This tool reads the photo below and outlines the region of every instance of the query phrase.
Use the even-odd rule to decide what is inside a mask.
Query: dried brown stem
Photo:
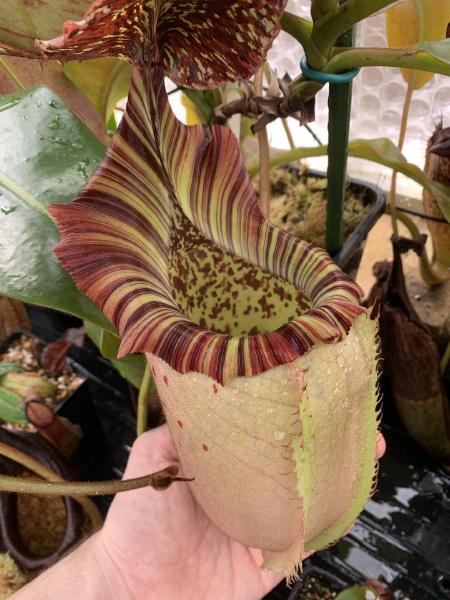
[[[414,91],[415,72],[411,71],[408,79],[408,83],[403,106],[400,130],[398,144],[398,149],[402,151],[406,135],[408,119],[412,96]],[[398,235],[397,213],[396,208],[396,195],[397,171],[394,170],[392,174],[390,192],[389,202],[391,214],[392,226],[395,235]]]

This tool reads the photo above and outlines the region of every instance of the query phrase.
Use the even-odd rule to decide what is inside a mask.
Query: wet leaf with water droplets
[[[0,293],[23,301],[56,308],[112,328],[97,308],[75,287],[67,274],[52,255],[52,248],[59,236],[46,207],[49,202],[67,202],[71,200],[103,155],[104,148],[83,124],[67,110],[59,99],[46,87],[0,97],[0,219],[8,234],[0,236]],[[79,164],[83,164],[84,173],[78,171]],[[71,141],[70,152],[63,150]],[[57,136],[53,135],[56,128],[61,133]],[[28,120],[23,119],[24,114],[28,115]]]

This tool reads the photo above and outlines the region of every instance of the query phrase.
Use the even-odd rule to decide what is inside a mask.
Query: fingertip
[[[377,430],[376,443],[376,456],[379,461],[382,458],[386,451],[386,442],[384,437],[381,432],[382,431]]]
[[[169,464],[178,463],[178,456],[172,441],[167,423],[156,428],[147,431],[137,437],[133,443],[125,474],[126,477],[133,477],[141,474],[141,471],[149,472],[149,469],[156,471],[167,466]]]

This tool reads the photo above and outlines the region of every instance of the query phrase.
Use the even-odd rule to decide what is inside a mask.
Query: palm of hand
[[[261,551],[249,548],[233,541],[214,525],[196,502],[186,483],[175,483],[166,491],[160,492],[147,488],[121,494],[114,500],[104,527],[100,535],[101,544],[116,571],[114,577],[120,577],[127,587],[130,597],[138,600],[157,598],[161,600],[201,600],[213,597],[217,600],[256,600],[261,598],[281,580],[282,576],[261,570],[262,556]],[[140,436],[134,445],[125,476],[131,478],[154,472],[169,465],[178,463],[177,453],[170,439],[167,425]]]

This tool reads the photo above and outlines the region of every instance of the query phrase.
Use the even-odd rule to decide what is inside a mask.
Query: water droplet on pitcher
[[[18,104],[19,100],[17,99],[18,100],[13,100],[5,102],[0,105],[0,112],[7,110],[13,107],[17,104]]]
[[[66,145],[68,144],[68,140],[59,136],[55,136],[57,137],[52,137],[51,140],[54,143],[61,145]]]
[[[58,100],[52,99],[48,101],[48,106],[55,109],[60,108],[62,107],[60,102],[56,101]]]
[[[59,117],[55,117],[57,118],[52,119],[49,124],[48,127],[53,130],[59,129],[60,125],[60,121]]]
[[[88,164],[84,161],[80,161],[77,166],[77,172],[78,172],[83,175],[86,179],[88,178],[87,165]],[[198,380],[195,378],[193,378],[193,381],[195,382]]]
[[[0,212],[5,215],[7,215],[13,212],[17,209],[17,205],[12,204],[8,206],[1,206],[0,208]]]

